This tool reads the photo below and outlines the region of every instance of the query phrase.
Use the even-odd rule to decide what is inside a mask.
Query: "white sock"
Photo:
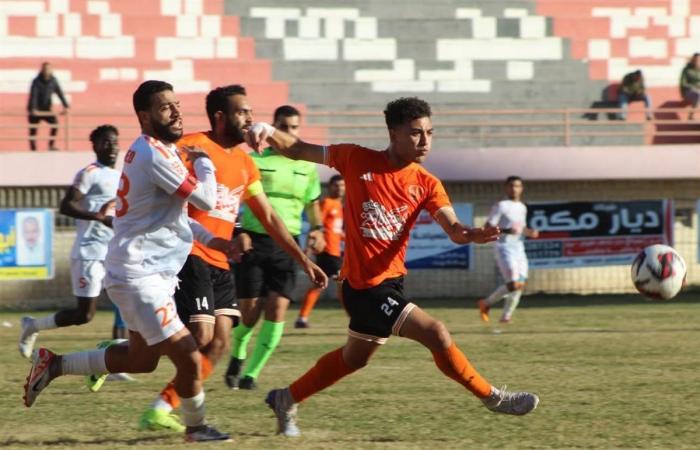
[[[66,375],[88,375],[108,373],[105,358],[106,349],[99,349],[82,352],[78,352],[61,356],[61,374]]]
[[[488,296],[485,301],[487,305],[492,306],[503,298],[509,292],[507,286],[501,284],[497,289]]]
[[[203,389],[200,393],[191,398],[181,398],[181,408],[184,422],[187,427],[194,427],[204,425],[205,409],[205,402],[204,404],[205,396]]]
[[[55,321],[55,314],[51,314],[51,315],[39,318],[33,319],[32,324],[36,331],[58,328]]]
[[[156,399],[152,404],[152,408],[154,409],[163,410],[169,413],[172,412],[173,408],[171,404],[166,401],[159,395]]]
[[[503,314],[503,318],[511,318],[513,314],[519,303],[520,299],[522,295],[522,290],[517,290],[510,293],[507,297],[504,307]]]

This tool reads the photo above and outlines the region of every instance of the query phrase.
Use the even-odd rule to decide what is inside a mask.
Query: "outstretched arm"
[[[267,123],[259,122],[253,125],[246,135],[246,141],[251,148],[260,153],[266,145],[270,145],[277,151],[288,158],[296,160],[304,160],[327,165],[326,156],[327,147],[314,144],[307,143],[296,137],[290,134],[277,129]]]
[[[300,264],[309,277],[311,281],[319,287],[326,288],[328,280],[324,272],[309,259],[298,245],[286,228],[281,218],[275,213],[266,196],[263,192],[247,199],[247,204],[251,211],[261,223],[267,232],[280,246]]]
[[[489,226],[478,228],[473,228],[465,226],[461,223],[452,207],[443,207],[436,212],[435,219],[452,241],[459,244],[475,243],[480,244],[496,241],[500,233],[499,227]]]

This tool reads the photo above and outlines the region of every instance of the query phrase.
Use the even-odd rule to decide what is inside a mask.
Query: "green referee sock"
[[[283,334],[284,326],[284,322],[274,322],[265,320],[262,325],[261,330],[258,336],[254,350],[243,377],[249,377],[257,379],[264,366],[272,354],[279,343]]]
[[[253,332],[254,327],[249,327],[241,323],[235,327],[232,332],[232,343],[231,356],[241,360],[245,360],[247,356],[247,347]]]

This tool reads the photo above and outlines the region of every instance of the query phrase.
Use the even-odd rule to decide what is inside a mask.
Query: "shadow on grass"
[[[173,438],[172,434],[167,436],[147,436],[135,438],[125,438],[109,437],[87,440],[82,440],[70,437],[62,437],[50,440],[34,439],[23,440],[12,437],[0,442],[0,447],[15,446],[21,446],[29,448],[35,448],[41,446],[68,446],[91,445],[107,445],[112,444],[133,445],[153,443],[173,443]]]

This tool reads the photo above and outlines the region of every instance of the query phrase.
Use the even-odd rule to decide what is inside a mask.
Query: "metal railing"
[[[645,110],[635,109],[627,112],[631,121],[610,120],[606,117],[614,117],[622,111],[616,108],[565,108],[559,109],[448,109],[434,111],[434,126],[440,139],[469,139],[480,146],[488,147],[490,142],[517,139],[520,146],[544,145],[536,141],[541,138],[557,139],[558,145],[571,146],[577,138],[624,137],[649,144],[680,137],[700,143],[700,123],[686,119],[690,108],[667,108],[650,110],[654,117],[650,120],[644,120]],[[303,135],[304,139],[315,142],[327,139],[340,140],[351,139],[360,143],[386,139],[386,131],[381,111],[310,111],[305,114],[305,126],[307,130]],[[57,140],[63,149],[78,150],[88,150],[90,146],[87,137],[94,127],[107,122],[115,125],[125,139],[138,134],[139,128],[133,114],[69,110],[59,116]],[[29,142],[28,128],[33,127],[41,129],[48,126],[42,123],[31,125],[26,122],[26,113],[0,113],[0,150],[22,150],[26,147],[18,142]],[[207,119],[202,113],[184,112],[185,128],[192,131],[210,128]],[[271,113],[258,113],[257,117],[268,120]],[[48,138],[38,133],[33,140],[42,141]]]

